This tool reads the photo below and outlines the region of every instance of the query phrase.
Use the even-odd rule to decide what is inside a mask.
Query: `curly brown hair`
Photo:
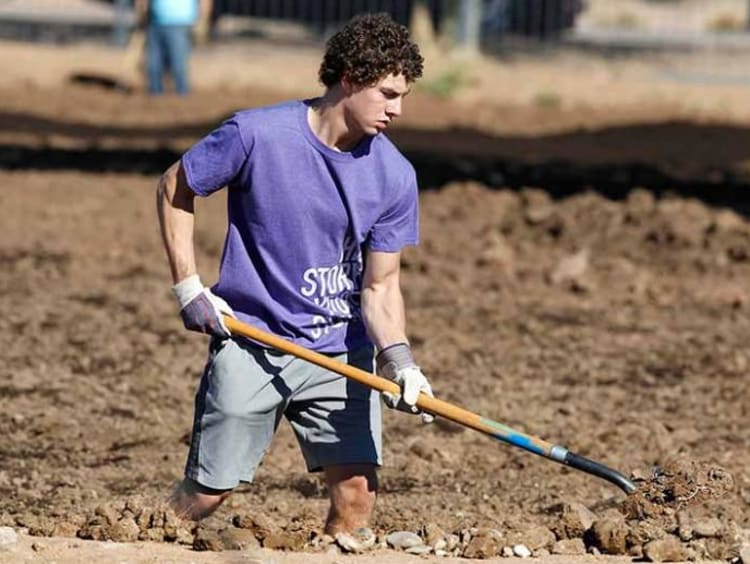
[[[352,83],[359,86],[370,86],[391,74],[403,74],[408,82],[413,82],[422,76],[423,60],[417,45],[410,40],[408,29],[394,21],[387,13],[357,15],[328,40],[325,53],[319,71],[320,82],[329,88],[335,85],[345,76]]]

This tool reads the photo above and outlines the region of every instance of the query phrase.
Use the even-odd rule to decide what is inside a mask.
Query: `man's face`
[[[344,82],[344,88],[348,95],[346,105],[346,116],[347,124],[350,128],[368,135],[375,135],[385,129],[393,120],[401,115],[403,98],[410,92],[409,85],[402,74],[395,75],[391,74],[371,86],[355,86]]]

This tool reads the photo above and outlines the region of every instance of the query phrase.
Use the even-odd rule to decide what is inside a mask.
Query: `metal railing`
[[[404,25],[408,25],[415,0],[214,0],[214,14],[216,18],[224,14],[243,15],[253,17],[302,22],[311,25],[320,30],[330,29],[358,14],[368,12],[385,12]],[[435,22],[441,22],[446,0],[425,0]]]

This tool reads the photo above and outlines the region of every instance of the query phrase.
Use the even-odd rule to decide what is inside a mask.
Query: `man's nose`
[[[386,112],[388,116],[392,118],[399,117],[402,112],[402,100],[400,97],[393,100],[390,100],[386,108]]]

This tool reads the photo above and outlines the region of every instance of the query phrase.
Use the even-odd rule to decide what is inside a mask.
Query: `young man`
[[[429,383],[416,364],[408,346],[399,276],[401,248],[418,242],[417,186],[414,169],[382,133],[400,114],[411,84],[421,76],[423,59],[405,28],[382,14],[357,16],[329,40],[318,76],[326,88],[323,97],[239,112],[189,150],[160,180],[157,201],[161,228],[185,327],[212,335],[208,361],[196,398],[194,427],[184,480],[171,499],[179,514],[198,520],[214,511],[240,481],[250,481],[284,414],[297,435],[309,471],[324,471],[332,503],[325,528],[330,534],[367,525],[376,499],[376,467],[381,463],[380,397],[369,389],[306,362],[230,336],[222,320],[222,312],[299,344],[371,372],[375,345],[378,372],[400,384],[402,395],[383,398],[388,406],[412,412],[419,392],[432,394]],[[208,290],[197,275],[193,245],[194,196],[206,196],[226,185],[228,189],[228,228],[218,283]]]

